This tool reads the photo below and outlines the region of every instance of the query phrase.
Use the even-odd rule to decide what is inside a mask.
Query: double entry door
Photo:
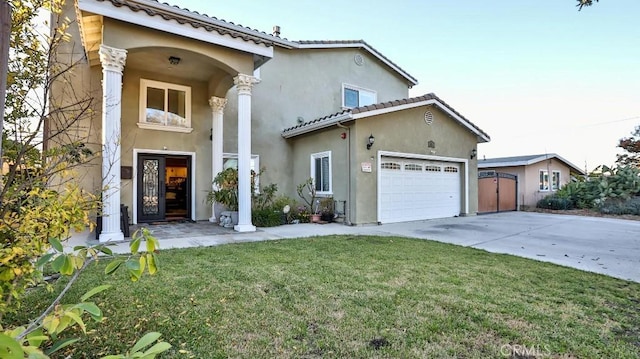
[[[138,222],[147,222],[191,219],[191,198],[192,194],[191,181],[191,156],[156,154],[140,154],[138,158],[137,189],[137,216]]]

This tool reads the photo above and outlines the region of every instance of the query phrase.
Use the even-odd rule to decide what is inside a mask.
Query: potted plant
[[[322,198],[319,202],[319,210],[321,218],[322,221],[327,222],[333,222],[334,218],[334,204],[333,197],[324,197],[326,198]]]
[[[318,200],[316,198],[316,191],[314,183],[312,178],[308,178],[305,182],[302,183],[297,186],[297,193],[299,197],[303,200],[307,207],[310,214],[310,218],[312,222],[319,222],[320,219],[319,206]],[[315,204],[315,210],[313,209]]]
[[[228,214],[231,218],[232,225],[238,224],[238,173],[237,169],[231,168],[227,168],[217,174],[213,181],[214,189],[208,192],[206,200],[207,204],[211,205],[214,203],[219,203],[225,206],[230,213]],[[228,216],[223,211],[222,216]]]

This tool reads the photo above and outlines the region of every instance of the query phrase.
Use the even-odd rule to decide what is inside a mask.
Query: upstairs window
[[[350,85],[343,84],[343,102],[342,107],[347,108],[352,108],[365,106],[377,103],[377,95],[374,91],[365,89]]]
[[[138,124],[140,128],[181,132],[191,132],[191,87],[143,79],[142,79],[140,81],[140,116]]]

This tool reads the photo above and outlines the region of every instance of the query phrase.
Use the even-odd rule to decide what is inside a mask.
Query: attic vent
[[[356,54],[354,57],[354,61],[358,66],[362,66],[364,62],[364,59],[362,55],[360,54]]]
[[[424,117],[425,122],[427,125],[431,125],[432,124],[434,120],[434,116],[433,116],[432,112],[428,111],[426,111]]]

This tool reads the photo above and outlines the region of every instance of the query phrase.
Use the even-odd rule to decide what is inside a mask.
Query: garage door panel
[[[381,166],[380,203],[380,222],[386,223],[448,217],[459,215],[461,206],[461,189],[460,164],[454,163],[409,159],[389,158],[383,157]]]

